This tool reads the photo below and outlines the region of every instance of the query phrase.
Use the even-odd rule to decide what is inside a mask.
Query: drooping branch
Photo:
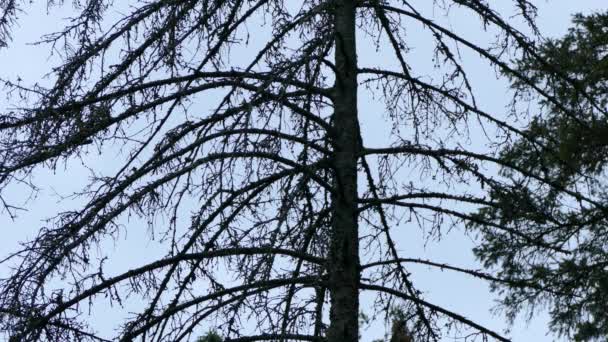
[[[384,293],[409,301],[413,301],[432,310],[457,321],[465,325],[473,328],[484,334],[503,342],[509,342],[512,341],[495,332],[478,324],[463,316],[426,301],[410,296],[407,294],[394,289],[382,286],[362,283],[359,287],[363,290],[366,290]]]

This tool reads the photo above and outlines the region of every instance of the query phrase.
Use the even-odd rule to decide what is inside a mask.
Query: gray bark
[[[357,68],[355,26],[355,1],[351,0],[336,1],[335,16],[335,52],[336,82],[334,90],[334,111],[333,122],[335,129],[334,147],[335,151],[334,163],[335,171],[334,187],[336,191],[332,198],[333,210],[333,221],[329,261],[329,286],[331,302],[330,313],[330,325],[327,335],[328,342],[351,342],[358,341],[358,316],[359,306],[358,293],[359,273],[357,200],[357,159],[360,149],[359,128],[357,114]]]

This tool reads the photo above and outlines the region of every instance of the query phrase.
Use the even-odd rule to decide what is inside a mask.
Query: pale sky
[[[416,286],[425,292],[425,299],[459,313],[493,330],[501,331],[506,329],[502,316],[492,316],[489,311],[495,298],[488,290],[487,283],[461,275],[418,266],[411,268]],[[44,224],[43,219],[71,206],[68,200],[60,202],[54,193],[69,194],[71,190],[78,191],[88,175],[83,168],[74,163],[66,169],[60,168],[53,172],[41,171],[37,173],[36,182],[43,190],[26,204],[30,211],[20,213],[16,221],[12,221],[5,215],[0,215],[0,258],[18,247],[18,242],[35,234],[37,228]],[[15,30],[14,39],[9,48],[0,50],[0,78],[14,80],[18,75],[27,85],[48,72],[49,61],[53,60],[46,47],[26,44],[36,41],[40,34],[61,28],[58,19],[68,15],[54,10],[47,15],[42,5],[37,4],[35,8],[21,17]],[[444,262],[460,266],[477,268],[470,249],[473,245],[469,238],[456,231],[440,242],[423,245],[418,232],[397,237],[405,257],[431,258],[438,262]],[[538,26],[545,37],[558,37],[564,34],[569,26],[571,14],[578,12],[588,13],[608,8],[605,0],[555,0],[551,1],[535,1],[539,8]],[[497,81],[491,69],[483,65],[476,66],[480,59],[473,58],[465,60],[480,106],[489,112],[505,113],[505,105],[509,99],[505,97],[505,81]],[[546,316],[541,315],[531,321],[519,319],[510,334],[514,341],[528,341],[547,342],[556,340],[553,336],[547,335]],[[366,144],[379,143],[381,137],[375,136],[373,131],[381,131],[377,119],[371,115],[377,104],[362,96],[360,107],[360,117]],[[123,257],[135,263],[151,253],[149,245],[134,244],[127,250],[118,251]],[[467,31],[473,34],[479,29],[479,22],[465,17],[451,17],[448,24],[458,28],[459,32]],[[115,314],[96,314],[95,320],[100,332],[110,332],[115,323]],[[362,341],[368,342],[384,335],[384,326],[379,322],[362,331]],[[359,58],[364,63],[378,57],[360,41],[359,46]],[[94,168],[112,167],[111,160],[100,160],[92,155],[87,158]],[[28,196],[22,188],[14,187],[13,192],[8,192],[9,198],[23,202]],[[0,111],[6,106],[6,98],[0,89]],[[0,267],[0,277],[7,276],[7,270]],[[507,4],[508,0],[490,1]],[[422,3],[429,0],[419,0],[414,3]],[[428,61],[415,61],[423,64]],[[248,27],[251,32],[256,28]]]

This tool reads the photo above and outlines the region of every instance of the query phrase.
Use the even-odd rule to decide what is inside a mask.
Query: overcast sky
[[[18,242],[34,234],[46,218],[71,205],[70,201],[59,201],[55,193],[69,194],[71,190],[77,190],[86,182],[87,171],[76,165],[70,165],[69,169],[59,169],[54,172],[41,171],[37,173],[36,183],[44,187],[38,196],[25,204],[30,210],[19,214],[18,220],[12,221],[5,215],[0,216],[0,257],[18,248]],[[488,313],[494,299],[486,284],[459,274],[448,273],[422,267],[412,269],[417,286],[425,292],[425,299],[442,305],[494,330],[502,330],[506,327],[501,316],[494,317]],[[9,48],[0,50],[0,78],[15,80],[18,75],[27,84],[35,81],[48,71],[49,51],[47,47],[26,44],[36,41],[41,33],[54,31],[60,28],[59,18],[66,17],[65,13],[52,10],[48,15],[40,4],[20,18],[19,25],[15,30],[14,40]],[[421,236],[412,237],[409,232],[398,237],[406,256],[428,258],[461,266],[476,266],[470,250],[472,242],[457,231],[439,243],[421,244]],[[543,35],[547,37],[558,37],[564,34],[569,26],[571,14],[578,12],[589,13],[607,8],[605,0],[556,0],[552,1],[537,1],[539,12],[538,24]],[[504,81],[496,81],[495,74],[485,66],[468,65],[473,86],[477,88],[479,105],[490,112],[504,112],[506,102]],[[546,317],[542,315],[529,322],[523,318],[518,321],[511,334],[514,341],[535,341],[542,342],[555,340],[553,336],[547,336]],[[374,131],[380,131],[375,117],[363,114],[373,111],[377,104],[362,96],[360,114],[366,142],[372,144],[380,138],[374,135]],[[473,33],[479,29],[479,23],[468,17],[449,17],[450,24],[460,30],[468,30]],[[125,259],[136,260],[151,252],[147,245],[135,244],[127,251],[120,251]],[[116,316],[108,314],[99,314],[95,318],[101,332],[109,332],[114,325]],[[384,325],[377,323],[363,331],[363,341],[367,342],[384,335]],[[375,59],[366,45],[359,43],[359,55],[362,61]],[[22,202],[29,196],[19,187],[14,187],[13,193],[8,193],[9,197]],[[112,160],[97,160],[91,155],[92,167],[106,168]],[[0,87],[0,111],[6,106],[6,99]],[[0,277],[7,276],[7,270],[0,268]],[[491,1],[505,4],[508,0]],[[472,59],[469,63],[478,63],[478,59]]]

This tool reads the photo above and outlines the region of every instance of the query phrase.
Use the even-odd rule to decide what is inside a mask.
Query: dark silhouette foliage
[[[398,304],[410,335],[416,342],[437,341],[459,334],[469,339],[508,341],[507,337],[427,299],[408,271],[412,263],[462,273],[524,293],[553,296],[556,288],[514,268],[494,274],[404,254],[394,236],[422,228],[429,243],[451,230],[482,232],[485,241],[478,251],[487,264],[515,265],[519,260],[567,260],[580,251],[607,246],[600,238],[574,247],[565,243],[582,220],[604,222],[602,197],[497,152],[510,141],[523,139],[543,153],[554,153],[551,141],[517,128],[512,117],[482,109],[461,57],[461,50],[498,70],[566,114],[578,110],[539,81],[538,77],[508,62],[515,56],[545,60],[534,44],[536,8],[527,0],[508,0],[513,12],[499,13],[483,0],[429,1],[422,5],[407,1],[353,0],[135,0],[121,3],[104,0],[86,0],[65,4],[61,1],[46,1],[52,13],[54,6],[70,6],[74,14],[60,31],[43,36],[41,45],[51,48],[61,62],[49,68],[49,82],[29,85],[6,79],[10,102],[0,113],[0,196],[7,215],[16,211],[5,195],[9,186],[38,188],[36,172],[46,170],[61,172],[63,165],[88,159],[95,152],[109,169],[91,171],[89,183],[74,195],[83,205],[59,212],[29,241],[0,262],[12,273],[0,282],[0,327],[15,341],[184,341],[200,336],[211,327],[226,341],[309,341],[352,342],[359,340],[359,296],[364,292],[375,296],[374,313],[385,313]],[[142,233],[142,225],[150,231],[136,243],[155,243],[149,260],[117,272],[106,265],[116,258],[113,246],[132,247],[125,234]],[[121,305],[128,299],[144,306],[121,317],[111,338],[95,330],[95,318],[109,302]],[[10,31],[30,4],[14,0],[0,0],[0,45],[10,49]],[[480,23],[478,32],[470,38],[431,16],[440,12],[449,17],[456,12]],[[428,37],[430,67],[411,57],[413,31]],[[582,211],[563,212],[556,206],[540,207],[538,201],[580,203]],[[578,84],[555,69],[549,73],[572,87]],[[371,112],[357,106],[364,96],[377,105]],[[488,146],[471,144],[471,138],[485,137]],[[361,125],[360,118],[373,118],[379,126]],[[479,186],[491,190],[492,198],[480,195]],[[381,141],[367,142],[370,131]],[[375,56],[356,56],[363,49]]]
[[[608,159],[608,123],[606,113],[608,101],[608,15],[604,13],[574,16],[573,26],[564,37],[547,41],[539,46],[537,53],[540,57],[527,56],[518,61],[517,70],[531,80],[531,85],[513,77],[513,87],[517,92],[516,100],[538,100],[531,95],[537,86],[553,98],[540,98],[539,109],[533,113],[525,135],[504,148],[500,157],[511,164],[517,165],[533,176],[517,174],[505,168],[502,173],[521,186],[513,191],[492,191],[491,196],[498,206],[480,211],[480,219],[501,223],[524,232],[532,238],[544,240],[567,253],[556,253],[539,249],[533,244],[523,241],[515,246],[509,236],[493,232],[484,235],[484,243],[475,251],[487,266],[497,266],[501,277],[532,282],[549,291],[540,291],[530,288],[511,288],[497,285],[496,289],[504,293],[503,305],[511,317],[525,308],[548,305],[554,330],[576,341],[605,340],[608,336],[608,248],[606,174]],[[538,146],[534,141],[542,141],[544,146]]]

